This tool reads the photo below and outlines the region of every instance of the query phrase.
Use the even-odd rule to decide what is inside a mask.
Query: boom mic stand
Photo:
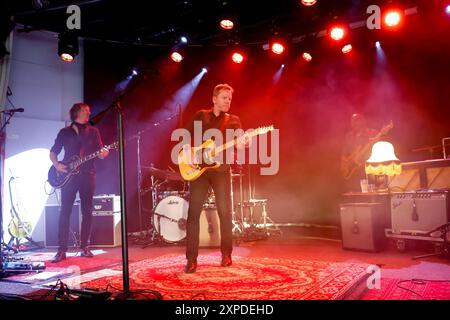
[[[128,255],[127,223],[126,202],[126,186],[124,144],[124,120],[123,122],[124,111],[122,107],[122,100],[131,90],[135,88],[140,81],[134,81],[131,79],[127,86],[107,108],[92,118],[91,124],[98,123],[109,110],[115,109],[117,113],[117,124],[119,148],[118,147],[119,155],[120,188],[121,218],[122,255],[123,290],[126,297],[130,292],[129,280]]]

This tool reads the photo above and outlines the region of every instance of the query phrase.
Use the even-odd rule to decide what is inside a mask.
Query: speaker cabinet
[[[199,243],[199,247],[220,247],[220,225],[217,210],[213,209],[206,209],[201,212],[200,218],[200,226]]]
[[[426,192],[411,192],[399,193],[391,195],[391,209],[392,233],[399,233],[422,234],[427,233],[445,224],[450,221],[449,217],[450,213],[448,195],[448,191],[430,191]]]
[[[59,228],[60,206],[58,205],[47,205],[45,208],[44,229],[45,231],[45,247],[59,247],[58,238]],[[80,236],[80,205],[76,203],[73,206],[70,218],[70,225],[68,243],[68,247],[77,247]]]
[[[385,206],[381,203],[348,203],[340,205],[340,216],[342,236],[342,245],[344,249],[376,252],[382,250],[386,242],[384,234],[386,226],[385,211]]]
[[[94,211],[93,213],[90,242],[90,247],[115,247],[121,245],[121,219],[120,212],[98,212]]]

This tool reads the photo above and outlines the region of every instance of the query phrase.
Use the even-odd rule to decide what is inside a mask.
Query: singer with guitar
[[[58,239],[59,243],[59,249],[52,262],[58,262],[66,259],[66,253],[68,244],[70,217],[77,192],[79,192],[81,204],[82,219],[81,232],[81,256],[88,257],[94,256],[88,247],[92,219],[93,199],[95,188],[95,165],[94,161],[87,161],[78,168],[78,173],[73,175],[61,189],[61,207],[59,221]],[[98,158],[103,159],[108,156],[109,152],[104,146],[98,129],[89,125],[90,107],[84,103],[75,103],[70,110],[70,116],[72,123],[68,126],[60,130],[52,147],[50,153],[50,158],[57,172],[64,173],[68,173],[69,167],[62,163],[76,156],[82,157],[89,154],[99,151]],[[58,155],[64,148],[64,158],[62,162],[58,162]]]
[[[231,256],[232,252],[232,226],[230,176],[230,165],[222,163],[217,167],[209,169],[205,171],[195,179],[190,182],[190,191],[189,206],[187,222],[187,244],[186,253],[187,263],[184,270],[187,273],[192,273],[196,271],[199,242],[199,221],[202,208],[208,192],[209,187],[212,186],[215,196],[220,223],[221,245],[221,255],[222,253],[221,265],[225,267],[231,266],[232,262]],[[212,97],[213,107],[209,109],[198,111],[187,129],[190,131],[192,138],[196,134],[202,134],[209,129],[219,129],[225,138],[225,129],[238,129],[242,127],[239,117],[228,113],[232,100],[233,88],[227,84],[219,84],[214,88]],[[201,122],[202,132],[194,132],[194,122]],[[237,139],[238,143],[237,148],[243,148],[250,141]]]

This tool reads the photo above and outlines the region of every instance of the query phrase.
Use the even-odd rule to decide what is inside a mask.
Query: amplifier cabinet
[[[382,250],[386,243],[385,232],[386,225],[385,212],[385,206],[381,203],[347,203],[340,205],[340,214],[342,237],[342,246],[345,249],[376,252]]]
[[[93,212],[92,222],[90,242],[90,247],[115,247],[121,245],[121,212]]]
[[[450,221],[450,213],[449,206],[448,191],[421,191],[417,192],[412,192],[396,193],[391,195],[391,210],[392,232],[397,233],[405,232],[411,234],[421,234],[428,233],[436,229]]]

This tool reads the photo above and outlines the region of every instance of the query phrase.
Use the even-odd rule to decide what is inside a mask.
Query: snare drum
[[[153,225],[155,229],[164,240],[171,243],[183,240],[186,236],[186,226],[188,211],[188,201],[179,196],[173,195],[169,195],[161,200],[156,207],[154,212]]]

